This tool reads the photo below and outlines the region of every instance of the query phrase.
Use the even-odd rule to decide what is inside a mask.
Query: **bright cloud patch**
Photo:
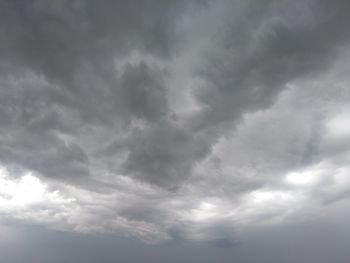
[[[40,181],[40,179],[34,176],[29,172],[22,176],[17,179],[10,177],[7,170],[3,166],[0,171],[0,209],[11,209],[20,207],[25,208],[31,205],[35,204],[44,203],[48,201],[53,202],[59,202],[63,200],[60,196],[60,193],[57,191],[50,192],[45,184]]]
[[[312,184],[316,182],[318,178],[317,177],[317,172],[309,171],[305,171],[307,172],[293,172],[289,174],[288,174],[286,179],[289,183],[297,185],[308,185]]]
[[[251,194],[253,202],[259,204],[268,204],[282,202],[286,202],[291,200],[293,196],[290,193],[281,191],[256,191]]]
[[[348,111],[340,114],[332,118],[328,121],[326,125],[328,129],[330,136],[337,138],[346,138],[350,137],[350,112]]]

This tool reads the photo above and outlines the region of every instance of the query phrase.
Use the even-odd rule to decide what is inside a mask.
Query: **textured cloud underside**
[[[151,243],[174,240],[208,240],[220,247],[236,246],[236,232],[254,225],[279,225],[317,218],[321,212],[331,210],[334,204],[348,199],[350,192],[350,134],[349,41],[350,5],[346,0],[270,1],[136,1],[18,1],[2,0],[0,4],[0,213],[5,220],[43,224],[55,229],[92,233],[100,232],[134,236]]]

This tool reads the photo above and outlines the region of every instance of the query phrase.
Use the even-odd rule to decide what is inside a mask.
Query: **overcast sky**
[[[184,262],[291,263],[349,263],[350,257],[350,100],[350,0],[178,0],[174,1],[154,0],[0,0],[0,263],[142,263]]]

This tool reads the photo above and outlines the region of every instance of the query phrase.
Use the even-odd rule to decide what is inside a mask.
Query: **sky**
[[[348,263],[350,258],[350,226],[348,222],[350,210],[350,2],[346,0],[176,0],[100,0],[0,0],[0,254],[2,263],[116,263],[200,262],[241,263]]]

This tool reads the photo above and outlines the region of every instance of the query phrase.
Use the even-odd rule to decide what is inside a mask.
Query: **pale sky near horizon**
[[[350,207],[350,2],[345,0],[212,0],[179,0],[175,1],[137,0],[0,0],[0,263],[55,263],[170,262],[349,263],[350,226],[348,222]]]

